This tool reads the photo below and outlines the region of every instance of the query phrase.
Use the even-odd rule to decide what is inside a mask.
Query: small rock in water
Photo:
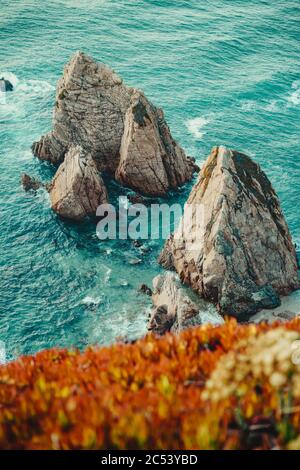
[[[22,184],[25,191],[34,190],[36,190],[43,186],[43,184],[39,181],[29,175],[25,173],[21,175],[21,184]]]
[[[128,195],[128,200],[133,204],[144,204],[145,202],[145,198],[141,195],[137,193],[136,193],[132,195]]]
[[[0,80],[0,91],[3,92],[12,92],[13,90],[13,86],[11,82],[3,77]]]
[[[146,253],[150,252],[151,250],[152,249],[148,246],[146,245],[142,245],[144,246],[141,246],[140,250],[143,254]]]
[[[139,292],[140,292],[149,296],[152,296],[152,292],[151,288],[149,288],[146,284],[142,283],[144,284],[141,284],[139,288]]]

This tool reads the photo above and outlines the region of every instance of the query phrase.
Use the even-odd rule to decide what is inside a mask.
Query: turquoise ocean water
[[[224,144],[249,154],[262,165],[278,193],[295,242],[300,243],[300,165],[299,146],[300,124],[300,1],[260,0],[213,0],[207,1],[133,0],[129,1],[99,0],[80,1],[76,0],[1,0],[0,19],[0,76],[4,75],[15,84],[15,92],[0,100],[0,201],[1,205],[0,234],[0,340],[5,342],[9,358],[53,346],[84,346],[91,343],[109,343],[118,335],[137,336],[145,331],[147,299],[136,293],[141,281],[150,284],[152,277],[160,271],[155,261],[161,244],[155,241],[147,244],[149,251],[143,254],[129,242],[99,242],[92,223],[78,225],[62,222],[50,210],[47,195],[42,190],[36,195],[23,193],[20,183],[20,173],[25,172],[47,181],[55,173],[52,167],[35,159],[30,152],[31,143],[50,129],[56,82],[65,64],[76,50],[82,50],[113,67],[129,85],[142,88],[152,101],[163,108],[174,135],[183,147],[201,163],[206,157],[213,145]],[[171,199],[184,202],[191,186],[187,186]],[[112,198],[119,194],[117,184],[109,183]],[[143,259],[140,265],[130,265],[130,259]]]

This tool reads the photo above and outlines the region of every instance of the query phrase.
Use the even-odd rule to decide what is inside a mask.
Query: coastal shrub
[[[40,352],[34,356],[26,356],[0,367],[0,447],[8,449],[235,449],[300,448],[300,370],[297,364],[300,333],[300,318],[281,324],[240,325],[233,318],[217,328],[206,325],[184,331],[178,336],[168,334],[161,338],[149,335],[133,344],[117,343],[109,347],[89,348],[84,352],[52,349]]]

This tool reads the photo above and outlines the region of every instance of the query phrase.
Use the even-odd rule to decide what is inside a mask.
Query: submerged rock
[[[3,92],[12,92],[13,90],[13,84],[8,80],[3,77],[0,80],[0,91]]]
[[[192,178],[195,169],[195,165],[193,161],[187,158],[184,152],[173,139],[164,118],[162,110],[155,108],[140,91],[136,91],[131,98],[131,104],[127,111],[125,118],[124,132],[121,144],[120,155],[120,162],[116,172],[116,179],[123,184],[143,194],[151,196],[158,195],[165,195],[169,189],[176,188]]]
[[[153,308],[150,315],[150,319],[148,325],[148,329],[156,333],[161,335],[169,331],[177,333],[187,328],[205,323],[210,323],[216,325],[224,322],[222,317],[216,312],[212,314],[200,308],[199,302],[192,298],[192,293],[182,286],[175,273],[168,272],[164,274],[156,276],[153,280],[153,289],[152,296]]]
[[[190,179],[196,168],[194,162],[186,157],[183,151],[174,140],[164,119],[162,111],[154,107],[141,92],[124,85],[120,77],[107,66],[96,62],[82,52],[77,52],[65,67],[63,76],[58,82],[53,120],[53,130],[32,145],[33,153],[41,159],[57,164],[62,162],[71,145],[80,145],[96,163],[99,170],[104,170],[116,176],[118,181],[145,194],[165,194],[168,189],[175,188]]]
[[[248,157],[238,152],[221,147],[215,147],[208,158],[200,173],[198,181],[192,190],[187,203],[192,210],[192,221],[193,233],[187,233],[181,230],[182,225],[166,243],[160,257],[160,263],[168,269],[176,269],[182,282],[190,286],[203,297],[216,303],[220,312],[245,320],[262,308],[274,308],[280,304],[279,295],[286,295],[299,287],[299,282],[295,249],[277,197],[268,179],[259,166]],[[195,220],[196,208],[200,208],[201,216],[201,225]]]
[[[83,220],[87,216],[95,216],[98,205],[106,203],[108,199],[106,189],[97,169],[96,165],[90,155],[85,153],[80,147],[72,146],[65,157],[64,161],[60,166],[52,182],[49,190],[52,209],[58,214],[65,218],[77,221]]]

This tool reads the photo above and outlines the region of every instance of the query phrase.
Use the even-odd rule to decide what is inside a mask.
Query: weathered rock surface
[[[116,179],[123,184],[133,189],[146,195],[165,195],[169,189],[176,188],[192,178],[195,169],[195,165],[193,161],[187,158],[184,152],[173,139],[164,118],[162,110],[155,108],[140,91],[136,91],[132,96],[130,105],[125,116],[124,132],[121,144],[120,155],[120,162],[116,174]]]
[[[201,301],[191,292],[180,284],[179,278],[174,273],[168,272],[164,274],[156,276],[153,280],[153,290],[152,297],[153,307],[148,325],[148,329],[158,334],[163,334],[169,331],[177,333],[187,328],[205,323],[210,323],[216,325],[221,324],[225,321],[218,313],[209,311],[209,306],[206,304],[201,305]]]
[[[174,140],[164,119],[162,111],[154,107],[141,92],[124,85],[120,77],[104,64],[98,63],[83,53],[77,52],[65,67],[63,76],[58,82],[53,120],[53,130],[32,145],[33,153],[41,159],[57,164],[62,162],[71,145],[80,145],[85,152],[89,153],[100,171],[105,170],[116,176],[120,182],[145,194],[164,195],[168,189],[175,188],[189,180],[196,168],[192,160],[186,157],[183,151]]]
[[[101,177],[93,160],[90,155],[85,153],[80,147],[72,146],[66,155],[64,161],[60,166],[53,180],[49,189],[51,203],[52,209],[62,217],[77,221],[83,220],[87,216],[95,216],[98,205],[107,202],[107,192]]]
[[[115,171],[118,163],[120,145],[123,132],[123,127],[124,116],[129,105],[131,92],[129,88],[124,86],[120,77],[105,65],[94,61],[84,53],[77,52],[65,67],[63,76],[59,81],[57,87],[56,100],[53,118],[53,130],[39,141],[33,145],[33,151],[39,158],[48,160],[55,164],[63,161],[65,153],[72,144],[80,145],[85,151],[89,152],[100,168]]]
[[[299,282],[295,249],[277,197],[268,179],[257,164],[248,157],[238,152],[221,147],[215,147],[208,158],[200,173],[198,181],[192,190],[187,203],[192,209],[192,233],[181,232],[177,231],[166,243],[160,257],[161,264],[169,269],[176,269],[182,282],[190,286],[201,296],[216,303],[220,312],[245,320],[262,308],[274,308],[280,304],[279,295],[286,295],[299,287]],[[202,208],[201,228],[194,218],[197,207]]]

